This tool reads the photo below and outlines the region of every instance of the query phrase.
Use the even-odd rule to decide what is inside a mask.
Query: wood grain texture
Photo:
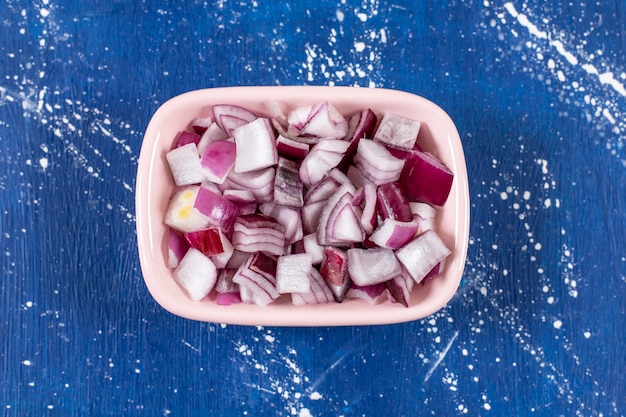
[[[101,2],[10,0],[0,7],[0,235],[4,250],[0,258],[0,335],[0,408],[2,415],[354,416],[477,415],[604,416],[625,414],[624,378],[626,320],[625,163],[626,100],[624,2],[613,1],[582,5],[561,0],[533,7],[519,2],[497,2],[321,1],[308,5],[303,2]],[[471,242],[463,284],[446,308],[426,319],[402,325],[313,329],[226,326],[182,320],[165,312],[150,298],[139,271],[134,220],[134,179],[142,135],[153,111],[170,97],[194,89],[220,86],[277,84],[354,85],[394,88],[419,94],[441,105],[456,121],[466,151],[472,206]]]

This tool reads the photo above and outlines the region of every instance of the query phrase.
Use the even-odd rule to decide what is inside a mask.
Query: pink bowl
[[[280,86],[276,87],[233,87],[197,90],[174,97],[165,103],[156,111],[147,128],[141,150],[136,181],[136,220],[139,256],[144,280],[150,293],[161,306],[172,313],[188,319],[227,324],[293,326],[334,326],[388,324],[416,320],[428,316],[442,308],[454,296],[462,277],[467,251],[469,231],[469,195],[467,174],[463,150],[458,131],[449,116],[439,107],[427,99],[409,93],[393,90],[345,87]],[[234,104],[243,106],[263,115],[272,115],[270,102],[274,101],[291,108],[298,105],[315,103],[326,99],[345,115],[369,107],[379,114],[386,111],[421,121],[420,143],[422,147],[442,160],[455,174],[451,192],[447,201],[437,214],[437,231],[452,251],[443,274],[423,285],[415,284],[408,308],[388,301],[373,305],[357,299],[350,299],[340,303],[305,306],[293,306],[289,299],[281,299],[264,307],[246,304],[220,306],[209,300],[198,302],[191,301],[174,279],[172,271],[167,265],[167,227],[163,222],[168,201],[174,186],[165,157],[179,131],[186,129],[192,119],[211,114],[211,107],[216,104]]]

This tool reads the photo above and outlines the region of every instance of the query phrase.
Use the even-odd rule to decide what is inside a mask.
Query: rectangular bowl
[[[402,91],[372,88],[309,86],[279,86],[275,87],[231,87],[197,90],[182,94],[167,101],[155,112],[146,130],[140,153],[136,182],[136,219],[139,256],[143,277],[147,288],[158,304],[173,314],[193,320],[229,324],[281,326],[338,326],[387,324],[411,321],[427,317],[445,306],[458,289],[465,265],[469,232],[469,195],[466,165],[462,146],[458,132],[451,118],[438,106],[425,98]],[[443,207],[438,208],[436,230],[452,252],[441,275],[425,283],[414,286],[408,308],[388,301],[373,305],[358,299],[349,299],[341,303],[295,306],[285,297],[264,307],[243,303],[227,306],[217,305],[212,298],[194,303],[174,279],[172,271],[167,265],[168,243],[168,229],[163,220],[174,185],[165,156],[170,149],[179,131],[187,129],[192,119],[209,115],[214,104],[233,104],[245,107],[260,115],[269,117],[272,113],[270,102],[276,102],[290,109],[300,105],[316,103],[325,99],[346,116],[370,106],[379,116],[386,111],[423,122],[419,139],[420,146],[440,159],[455,175],[448,200]]]

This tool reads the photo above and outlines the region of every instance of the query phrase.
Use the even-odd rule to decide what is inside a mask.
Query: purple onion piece
[[[398,182],[394,182],[381,185],[377,188],[377,201],[376,206],[378,214],[383,220],[389,218],[403,222],[409,222],[413,220],[413,214],[404,190]]]
[[[170,227],[169,233],[168,252],[168,267],[172,268],[176,268],[181,260],[184,256],[190,246],[189,244],[182,234]]]
[[[452,186],[454,175],[442,162],[429,153],[413,150],[408,155],[400,177],[399,181],[404,187],[408,198],[413,201],[420,201],[429,203],[438,206],[443,206],[446,202]]]
[[[232,203],[216,192],[204,187],[200,187],[197,194],[194,206],[198,211],[206,216],[210,224],[221,228],[224,233],[229,237],[232,232],[233,226],[239,214],[237,207]]]
[[[197,146],[200,141],[201,137],[199,134],[190,132],[188,131],[181,131],[179,133],[175,143],[175,147],[177,148],[186,145],[190,143],[193,143]]]

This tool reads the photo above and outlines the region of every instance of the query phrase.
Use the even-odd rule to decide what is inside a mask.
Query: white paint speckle
[[[561,320],[558,319],[553,322],[553,326],[555,329],[559,329],[561,328],[563,324]]]
[[[22,363],[22,365],[27,366],[31,366],[33,365],[31,361],[29,360],[23,360]]]
[[[322,395],[321,394],[317,392],[314,392],[310,394],[309,398],[312,400],[318,400],[322,399]]]

